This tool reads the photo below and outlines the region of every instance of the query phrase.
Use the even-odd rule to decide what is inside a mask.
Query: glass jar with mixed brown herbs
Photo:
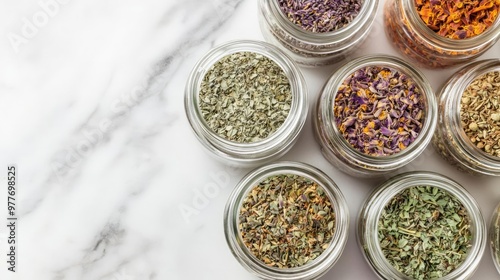
[[[213,157],[227,163],[242,166],[254,166],[278,159],[291,148],[296,141],[306,119],[308,110],[306,85],[303,76],[294,62],[279,49],[267,43],[255,41],[237,41],[224,44],[212,50],[202,58],[194,68],[187,82],[185,96],[185,108],[187,117],[196,136]]]
[[[243,178],[232,193],[226,205],[224,220],[226,240],[233,254],[242,265],[252,273],[263,279],[317,279],[328,271],[340,257],[347,241],[349,219],[347,203],[340,190],[330,178],[319,170],[306,164],[291,162],[279,162],[256,169]]]
[[[491,59],[475,62],[464,67],[452,76],[441,89],[438,97],[439,109],[438,127],[433,138],[433,143],[440,155],[451,164],[465,172],[478,175],[485,175],[500,176],[500,59]]]
[[[359,244],[366,259],[378,276],[382,279],[438,279],[442,280],[467,279],[475,272],[486,247],[487,231],[485,223],[477,203],[465,189],[456,182],[439,174],[428,172],[410,172],[393,177],[381,185],[369,196],[360,213],[357,231]]]
[[[384,10],[385,29],[391,41],[402,54],[416,62],[422,67],[441,68],[467,62],[483,53],[493,46],[500,37],[500,0],[474,0],[470,1],[454,0],[387,0]]]
[[[263,36],[269,42],[279,47],[299,63],[305,65],[316,66],[334,63],[340,61],[347,55],[356,49],[368,36],[376,14],[379,0],[305,0],[301,1],[289,0],[259,0],[259,7],[260,25]]]
[[[421,154],[431,139],[435,128],[437,108],[434,94],[427,80],[422,73],[398,58],[387,56],[365,56],[357,59],[341,67],[325,85],[318,100],[314,114],[316,138],[320,145],[324,156],[335,166],[346,173],[356,176],[368,177],[386,174],[404,166]]]

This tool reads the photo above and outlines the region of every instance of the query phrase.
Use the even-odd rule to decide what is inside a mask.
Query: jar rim
[[[496,157],[488,154],[475,146],[467,136],[461,124],[461,101],[463,94],[468,86],[477,78],[487,73],[500,71],[500,59],[487,59],[474,62],[466,65],[457,71],[444,85],[439,94],[440,99],[445,98],[447,105],[444,106],[448,111],[450,118],[444,118],[443,122],[447,130],[451,131],[450,137],[464,155],[465,155],[476,165],[481,169],[494,170],[500,171],[500,157]],[[477,170],[481,173],[487,174],[490,171],[482,170]],[[457,108],[457,110],[450,110],[450,108]]]
[[[467,278],[475,272],[483,254],[486,246],[487,238],[487,228],[478,204],[468,191],[457,182],[443,175],[437,173],[424,171],[418,171],[400,174],[391,178],[377,187],[367,198],[359,214],[357,231],[358,241],[365,258],[375,272],[384,279],[413,279],[396,270],[385,257],[380,247],[380,243],[378,240],[378,223],[380,216],[390,199],[402,191],[414,186],[425,185],[436,187],[449,193],[459,200],[466,209],[471,220],[471,231],[473,235],[471,242],[471,246],[464,261],[454,270],[445,276],[439,279],[446,280]]]
[[[284,53],[276,47],[266,42],[247,40],[240,40],[227,42],[212,49],[201,58],[194,67],[186,83],[184,104],[187,118],[198,139],[206,148],[216,154],[230,155],[234,159],[240,161],[253,161],[257,158],[268,158],[284,149],[286,145],[280,148],[279,144],[294,142],[305,123],[308,108],[307,103],[307,93],[306,82],[297,65]],[[210,128],[201,114],[199,107],[199,88],[204,77],[213,65],[225,56],[239,52],[250,52],[262,55],[272,60],[283,70],[290,83],[292,98],[290,111],[286,119],[276,131],[267,137],[259,141],[247,143],[228,140],[220,136]]]
[[[377,10],[379,0],[363,0],[362,2],[361,8],[357,16],[348,24],[339,29],[328,32],[317,33],[305,30],[295,24],[288,19],[281,10],[276,0],[261,0],[261,4],[267,4],[270,10],[277,20],[278,24],[290,33],[288,34],[298,40],[305,41],[314,45],[323,45],[350,37],[351,34],[359,32],[363,26],[369,19],[368,15],[372,15],[371,20],[372,22]]]
[[[417,32],[422,35],[422,38],[426,43],[439,46],[443,51],[466,50],[487,45],[494,41],[498,40],[500,37],[500,13],[494,23],[481,34],[465,39],[453,39],[442,36],[438,34],[425,25],[425,24],[419,15],[413,0],[401,0],[404,8],[402,9],[403,17],[408,19],[414,26]]]
[[[376,54],[374,55],[363,56],[345,64],[331,76],[325,85],[322,91],[319,102],[321,102],[319,113],[320,111],[324,114],[326,134],[334,144],[334,149],[338,149],[344,155],[348,157],[349,161],[364,168],[381,169],[385,171],[395,169],[401,167],[401,162],[410,159],[412,160],[422,153],[425,148],[430,141],[437,122],[436,116],[437,112],[436,100],[432,88],[422,72],[404,61],[394,56]],[[354,148],[341,134],[335,122],[335,117],[333,114],[333,110],[338,89],[347,77],[357,70],[369,66],[385,66],[396,70],[405,74],[412,79],[420,90],[425,103],[424,121],[421,131],[415,140],[405,149],[392,155],[386,156],[374,156],[363,153]]]
[[[236,258],[246,269],[260,277],[266,279],[315,279],[326,273],[336,262],[340,257],[347,242],[348,236],[349,219],[348,206],[346,201],[340,189],[330,177],[320,170],[310,165],[299,162],[282,161],[266,165],[253,170],[241,179],[229,197],[224,212],[224,230],[227,243],[231,251]],[[267,178],[271,176],[280,175],[288,174],[301,176],[311,180],[318,184],[325,192],[329,199],[335,215],[335,229],[334,234],[327,249],[320,254],[316,259],[302,266],[291,268],[281,269],[268,266],[254,256],[243,243],[238,225],[239,217],[239,212],[243,201],[254,187]]]
[[[500,274],[500,202],[495,208],[495,209],[491,218],[490,223],[489,234],[491,242],[490,243],[490,250],[492,259],[496,269]]]

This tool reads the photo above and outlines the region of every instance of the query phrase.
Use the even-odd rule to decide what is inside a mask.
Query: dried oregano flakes
[[[336,217],[332,203],[322,187],[312,180],[301,176],[290,174],[282,174],[268,177],[252,188],[243,201],[239,211],[239,220],[238,227],[243,242],[252,255],[270,267],[283,268],[283,269],[303,266],[318,258],[330,245],[335,232]]]
[[[199,109],[206,123],[211,130],[221,137],[234,142],[247,143],[257,142],[265,139],[277,131],[287,118],[292,104],[292,92],[289,79],[284,71],[275,61],[264,55],[252,52],[238,52],[228,55],[219,60],[207,71],[200,86],[199,95]]]
[[[467,210],[463,204],[457,197],[443,189],[432,186],[413,186],[402,191],[394,196],[383,209],[378,222],[378,237],[383,255],[394,268],[404,274],[415,279],[434,279],[443,277],[458,268],[465,260],[471,246],[473,236],[471,230],[471,219]]]

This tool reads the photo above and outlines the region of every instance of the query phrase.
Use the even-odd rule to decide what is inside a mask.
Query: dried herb
[[[490,242],[493,258],[495,265],[499,271],[500,273],[500,205],[498,206],[497,206],[494,213],[493,214],[492,222],[490,230]]]
[[[500,71],[493,71],[478,77],[468,86],[462,95],[461,102],[460,116],[462,127],[467,136],[477,148],[491,155],[500,157]]]
[[[328,196],[317,183],[307,178],[296,175],[278,175],[267,178],[254,188],[250,192],[244,200],[240,209],[239,222],[239,228],[243,242],[252,254],[267,265],[272,267],[285,268],[299,267],[308,263],[318,257],[323,251],[327,249],[332,239],[335,228],[335,214]]]
[[[494,41],[484,44],[479,44],[473,47],[464,49],[456,48],[447,48],[439,46],[424,38],[420,29],[416,27],[416,23],[412,17],[408,17],[401,13],[398,6],[402,0],[386,0],[384,16],[385,30],[389,39],[400,53],[410,58],[420,66],[428,68],[443,68],[466,62],[476,57],[490,48]],[[446,1],[432,1],[436,3],[446,3]],[[419,17],[416,18],[421,23]]]
[[[199,108],[206,123],[218,135],[228,140],[244,143],[250,143],[259,141],[268,137],[278,130],[288,116],[291,107],[292,97],[289,79],[279,65],[269,58],[261,54],[250,52],[237,52],[224,57],[214,64],[207,72],[200,86],[199,99]]]
[[[462,203],[454,196],[439,188],[430,186],[415,186],[404,190],[393,197],[383,210],[378,223],[378,235],[381,248],[385,257],[394,268],[406,275],[416,279],[431,279],[443,277],[454,270],[463,263],[471,246],[472,234],[470,230],[471,222],[467,211]]]
[[[457,0],[415,0],[417,10],[421,18],[427,26],[438,34],[445,37],[453,39],[463,39],[472,37],[483,33],[488,28],[494,24],[500,10],[500,0],[473,0],[469,1]]]
[[[338,89],[333,110],[336,124],[345,139],[357,150],[370,156],[388,156],[399,152],[407,148],[418,136],[423,126],[422,121],[424,117],[424,103],[420,90],[413,80],[403,73],[391,68],[374,66],[359,69],[349,76]]]
[[[278,0],[278,4],[283,13],[287,16],[289,20],[305,30],[317,33],[323,33],[337,30],[349,24],[358,14],[362,5],[362,0]]]

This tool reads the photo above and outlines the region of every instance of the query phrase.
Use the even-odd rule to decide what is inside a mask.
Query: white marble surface
[[[0,215],[3,226],[6,216],[5,165],[14,163],[18,165],[19,187],[18,265],[16,274],[6,271],[7,228],[0,226],[0,279],[58,279],[140,280],[145,279],[254,279],[232,256],[225,242],[222,223],[223,210],[230,190],[249,169],[229,169],[206,155],[194,136],[185,117],[183,104],[184,84],[194,63],[213,46],[230,40],[245,39],[262,40],[257,21],[256,0],[142,0],[70,0],[12,1],[2,0],[0,4],[0,134],[0,164],[1,168]],[[374,275],[363,258],[355,240],[354,227],[358,210],[366,196],[380,182],[355,179],[336,170],[326,162],[313,139],[311,123],[309,118],[298,143],[283,159],[309,163],[323,170],[335,180],[344,193],[350,205],[351,221],[349,240],[343,255],[336,265],[323,279],[375,279]],[[450,176],[465,186],[478,201],[487,221],[500,198],[500,178],[476,178],[461,174],[448,165],[430,148],[405,170],[432,170]],[[373,53],[394,53],[384,34],[379,10],[372,34],[354,56]],[[310,91],[309,102],[314,102],[320,88],[337,65],[318,69],[303,69]],[[500,278],[493,265],[488,247],[473,279]],[[457,69],[424,70],[435,90]],[[200,199],[200,193],[214,184],[219,188],[210,198]],[[500,57],[499,42],[481,58]],[[183,216],[179,210],[184,207],[198,207],[192,215]]]

